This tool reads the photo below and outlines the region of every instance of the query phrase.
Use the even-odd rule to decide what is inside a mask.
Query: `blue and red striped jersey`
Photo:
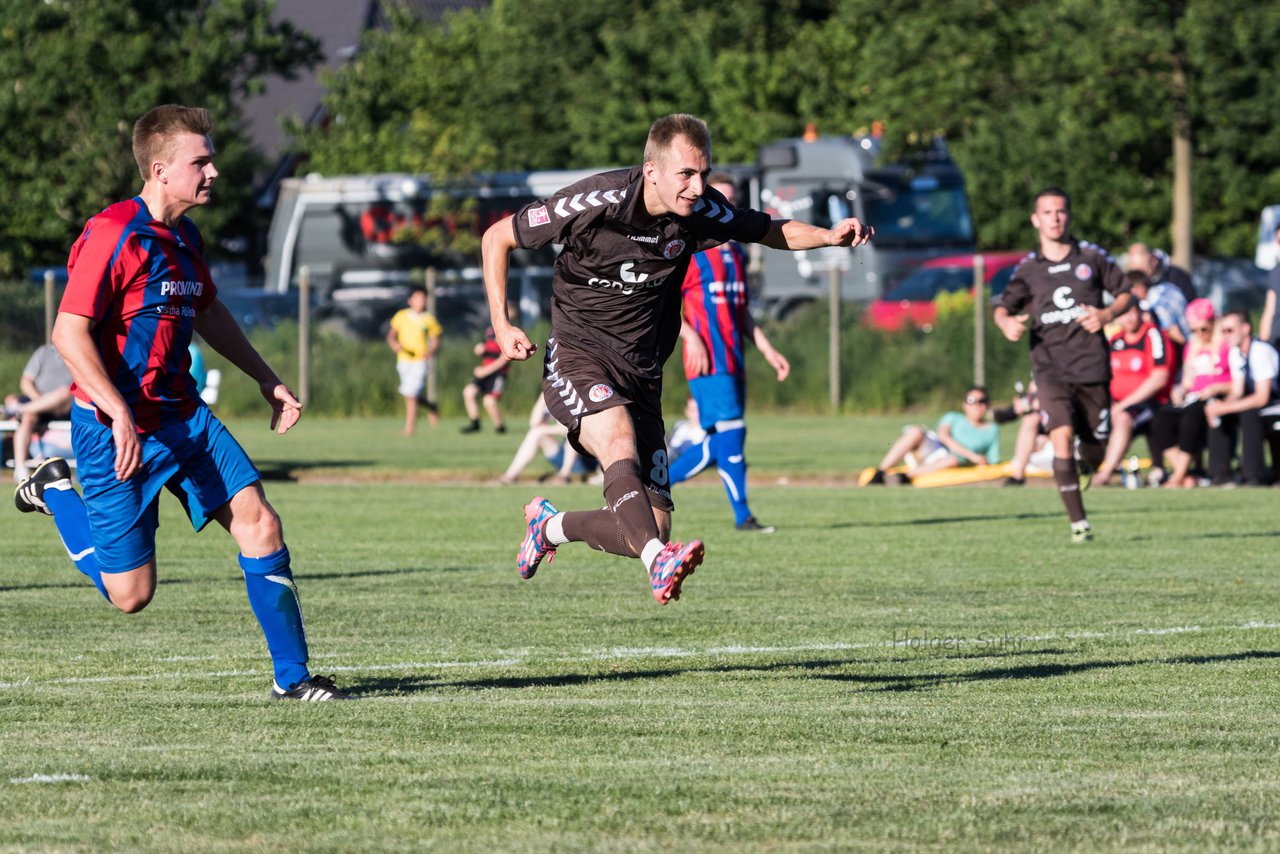
[[[686,273],[682,287],[684,320],[697,332],[708,352],[711,366],[708,374],[727,374],[737,377],[744,377],[744,337],[749,327],[745,255],[740,245],[730,242],[696,254]],[[694,379],[686,367],[686,379]]]
[[[68,262],[69,281],[59,311],[91,318],[93,337],[109,378],[129,405],[139,433],[148,433],[171,421],[189,417],[200,404],[194,379],[190,375],[190,345],[196,313],[211,306],[217,293],[203,254],[203,241],[193,222],[184,216],[173,229],[154,219],[140,196],[114,204],[90,219],[71,249]],[[73,384],[72,393],[82,401],[91,402],[85,392]]]

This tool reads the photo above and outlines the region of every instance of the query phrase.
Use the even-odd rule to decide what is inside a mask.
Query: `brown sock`
[[[568,540],[584,542],[593,548],[613,554],[637,558],[645,544],[658,537],[657,525],[635,461],[620,461],[610,466],[604,473],[604,493],[607,504],[606,510],[566,512],[563,519],[563,531]]]
[[[1079,487],[1079,479],[1075,459],[1063,459],[1054,457],[1053,466],[1053,471],[1060,495],[1070,521],[1075,523],[1086,519],[1082,498]]]

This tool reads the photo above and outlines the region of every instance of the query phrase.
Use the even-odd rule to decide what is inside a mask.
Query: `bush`
[[[954,407],[973,377],[973,299],[964,292],[940,298],[938,320],[931,332],[912,329],[890,334],[863,326],[860,312],[847,305],[841,312],[841,413],[882,413],[913,409],[942,410]],[[388,416],[401,412],[393,355],[383,340],[357,341],[317,328],[313,333],[309,413],[334,417]],[[749,406],[752,411],[828,411],[828,312],[826,303],[816,303],[783,322],[763,324],[770,339],[792,364],[791,378],[778,384],[771,368],[749,344],[747,358]],[[16,390],[19,373],[31,351],[43,341],[43,299],[41,287],[25,282],[0,283],[0,327],[4,332],[0,363],[6,388]],[[462,391],[478,361],[472,351],[476,339],[446,335],[438,364],[438,400],[443,415],[457,416],[463,413]],[[1030,375],[1026,345],[1006,343],[987,315],[986,379],[996,401],[1010,397],[1014,381]],[[260,415],[263,404],[255,384],[206,347],[206,367],[222,369],[223,378],[217,411],[226,416]],[[249,338],[289,385],[298,383],[298,325],[289,322],[273,330],[254,330]],[[517,422],[539,391],[543,359],[512,364],[504,400],[506,409]],[[665,412],[681,412],[688,394],[678,347],[668,364],[663,398]],[[541,349],[549,332],[545,324],[526,330]]]

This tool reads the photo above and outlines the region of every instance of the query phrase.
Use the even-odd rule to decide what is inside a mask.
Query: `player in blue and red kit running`
[[[72,561],[113,605],[125,613],[139,612],[151,601],[156,589],[155,537],[160,492],[166,488],[177,496],[197,532],[213,519],[227,529],[239,547],[249,601],[265,635],[274,670],[273,698],[317,701],[347,698],[328,677],[310,675],[304,626],[279,517],[266,500],[258,472],[242,448],[200,399],[189,371],[192,332],[254,380],[272,409],[271,427],[282,435],[299,420],[302,406],[246,338],[220,300],[203,255],[203,239],[185,211],[208,202],[216,176],[209,114],[205,109],[168,105],[149,110],[133,127],[133,151],[145,184],[137,197],[110,206],[90,220],[69,253],[67,286],[52,338],[73,376],[72,438],[84,498],[72,488],[70,468],[60,457],[48,460],[19,485],[14,498],[19,511],[51,514]]]
[[[776,529],[758,523],[747,503],[745,447],[745,342],[749,336],[783,381],[791,370],[785,357],[775,350],[762,330],[755,324],[749,312],[745,254],[738,243],[726,243],[693,256],[682,285],[683,319],[681,328],[685,374],[698,409],[700,425],[707,435],[670,464],[670,478],[673,485],[692,477],[714,462],[725,486],[738,530],[771,533]],[[713,173],[707,183],[724,195],[731,207],[735,204],[735,189],[731,176],[724,173]]]

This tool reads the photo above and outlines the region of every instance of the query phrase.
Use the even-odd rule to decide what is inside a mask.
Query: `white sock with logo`
[[[641,558],[647,569],[651,568],[654,561],[659,553],[665,548],[666,544],[655,538],[650,540],[641,551]]]
[[[563,531],[563,526],[564,512],[556,514],[546,521],[543,532],[544,538],[549,545],[556,546],[567,543],[568,540]]]

